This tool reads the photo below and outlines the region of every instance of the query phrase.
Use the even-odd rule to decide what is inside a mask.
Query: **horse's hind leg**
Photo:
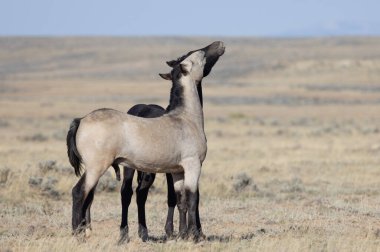
[[[131,200],[133,194],[132,185],[133,178],[135,170],[128,167],[124,166],[123,179],[123,181],[121,189],[121,193],[122,213],[122,218],[120,228],[120,235],[119,242],[117,243],[121,244],[126,241],[128,241],[128,210]]]
[[[74,187],[72,191],[73,200],[72,217],[72,226],[74,234],[83,231],[86,226],[86,216],[88,207],[91,205],[94,195],[95,187],[99,179],[100,175],[94,172],[86,171],[78,182]]]
[[[86,173],[82,175],[80,179],[74,187],[73,186],[72,193],[73,202],[72,209],[72,225],[73,233],[77,233],[83,231],[82,229],[83,221],[85,222],[82,217],[82,212],[81,210],[83,205],[84,199],[84,184],[86,177]]]
[[[140,238],[145,242],[148,238],[148,232],[146,224],[145,207],[145,205],[147,198],[149,190],[155,179],[156,174],[152,173],[147,173],[138,171],[138,186],[136,189],[136,198],[138,209],[138,214],[139,228],[138,233]]]
[[[85,221],[86,219],[86,236],[89,236],[91,232],[92,228],[91,227],[91,218],[90,209],[93,201],[94,195],[96,188],[96,184],[90,192],[88,196],[90,202],[86,212]]]
[[[173,224],[174,210],[177,202],[176,198],[176,194],[174,188],[173,179],[171,174],[169,173],[166,174],[167,182],[167,196],[168,212],[165,227],[165,231],[168,238],[169,236],[169,238],[173,236],[173,229],[174,231]]]

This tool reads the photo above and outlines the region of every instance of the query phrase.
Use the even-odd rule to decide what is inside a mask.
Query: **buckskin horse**
[[[72,191],[73,200],[72,225],[74,233],[84,230],[87,226],[86,218],[89,213],[88,209],[94,197],[94,191],[99,179],[111,165],[122,165],[140,171],[152,173],[171,173],[175,190],[180,217],[179,236],[184,238],[189,234],[195,239],[200,236],[196,223],[196,214],[198,183],[202,164],[206,156],[207,149],[206,138],[204,128],[203,112],[197,87],[197,80],[203,77],[208,58],[219,57],[224,54],[224,44],[218,41],[218,45],[208,52],[200,50],[191,52],[172,69],[170,76],[173,85],[170,96],[169,110],[159,117],[153,118],[143,118],[134,116],[112,109],[101,109],[93,111],[84,117],[74,119],[70,126],[67,138],[69,160],[80,179]],[[82,166],[85,166],[85,173],[81,176]],[[188,223],[185,222],[188,213]]]

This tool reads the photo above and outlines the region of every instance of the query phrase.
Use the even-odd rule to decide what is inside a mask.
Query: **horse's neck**
[[[183,109],[182,107],[183,116],[192,121],[201,129],[203,130],[204,126],[204,122],[202,104],[202,93],[198,93],[202,91],[202,89],[201,85],[197,85],[194,83],[186,83],[183,87]]]
[[[166,113],[170,113],[171,111],[176,109],[182,106],[183,100],[183,89],[182,85],[177,83],[173,83],[170,94],[170,97],[169,104],[166,109]],[[202,108],[203,106],[203,101],[202,86],[202,82],[200,81],[196,83],[198,94],[199,100]]]

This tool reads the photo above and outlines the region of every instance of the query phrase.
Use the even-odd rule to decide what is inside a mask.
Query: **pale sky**
[[[380,35],[380,0],[264,0],[260,1],[252,0],[211,1],[203,0],[175,0],[163,1],[154,0],[138,1],[116,0],[0,0],[0,36],[11,35],[36,35],[41,36],[90,35],[143,36],[157,35],[162,36],[190,36],[194,35],[209,36],[320,36],[349,35]]]

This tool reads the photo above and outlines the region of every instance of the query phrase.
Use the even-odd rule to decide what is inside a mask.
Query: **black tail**
[[[76,142],[76,136],[78,128],[80,124],[80,118],[75,118],[70,125],[70,128],[67,135],[67,151],[70,163],[74,167],[75,173],[78,176],[82,175],[81,174],[82,167],[81,166],[82,159],[77,149]]]

